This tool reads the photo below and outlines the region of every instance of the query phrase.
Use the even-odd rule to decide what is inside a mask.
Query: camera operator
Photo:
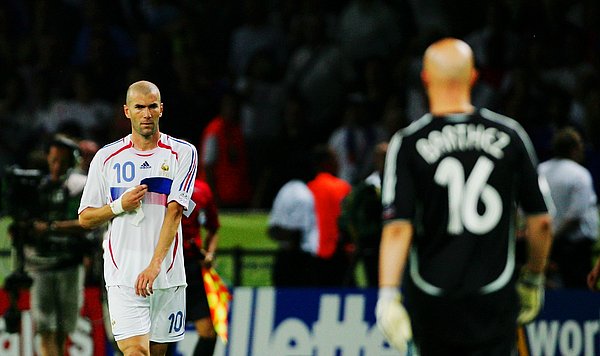
[[[38,192],[38,216],[34,218],[24,244],[25,268],[32,278],[33,282],[31,289],[31,308],[37,332],[41,337],[41,355],[64,355],[67,335],[74,330],[79,312],[83,302],[83,284],[84,278],[83,257],[86,252],[87,241],[85,232],[78,223],[77,210],[85,182],[86,176],[73,170],[77,162],[79,152],[77,144],[68,138],[60,135],[54,137],[47,147],[46,154],[48,169],[48,174],[42,178]]]

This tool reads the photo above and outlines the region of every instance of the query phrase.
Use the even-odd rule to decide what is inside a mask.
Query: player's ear
[[[473,86],[478,79],[479,77],[479,73],[477,69],[473,68],[471,72],[470,85]]]
[[[424,85],[427,86],[428,83],[429,85],[429,77],[428,73],[424,70],[422,70],[420,74],[421,79]]]
[[[162,117],[164,106],[162,102],[160,104],[160,110],[159,117]]]
[[[127,105],[123,105],[123,109],[124,113],[127,118],[131,118],[130,117],[129,109]]]

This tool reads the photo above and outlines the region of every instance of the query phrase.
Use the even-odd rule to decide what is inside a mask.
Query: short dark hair
[[[572,127],[564,127],[555,133],[552,142],[552,148],[554,156],[562,158],[570,158],[573,152],[573,150],[579,147],[581,140],[581,136],[577,130]]]
[[[48,153],[51,147],[54,147],[66,149],[71,152],[70,158],[70,166],[73,167],[77,164],[79,160],[81,155],[79,147],[77,143],[72,139],[65,135],[61,134],[55,134],[49,142],[46,148],[46,153]]]

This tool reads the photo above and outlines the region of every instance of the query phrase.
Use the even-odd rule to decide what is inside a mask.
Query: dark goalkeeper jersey
[[[515,268],[515,251],[516,205],[520,206],[526,214],[545,213],[547,209],[538,179],[535,154],[529,139],[520,125],[516,121],[485,109],[478,109],[472,114],[459,114],[436,117],[428,114],[394,135],[389,145],[386,161],[382,195],[384,222],[408,219],[414,226],[414,236],[408,268],[412,283],[424,293],[433,296],[450,296],[488,294],[504,288],[511,281]]]

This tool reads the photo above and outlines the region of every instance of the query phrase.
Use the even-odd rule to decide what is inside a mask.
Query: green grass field
[[[220,213],[221,227],[219,234],[219,247],[225,251],[237,248],[244,250],[274,250],[278,246],[266,236],[267,214],[259,212],[245,212],[233,213],[224,212]],[[272,262],[271,257],[247,257],[242,259],[243,273],[242,285],[249,286],[267,286],[271,284],[270,274]],[[216,267],[223,279],[229,283],[233,282],[233,257],[225,253],[217,255]],[[6,231],[11,220],[7,216],[0,220],[0,251],[11,251],[11,243]],[[13,269],[12,257],[0,256],[0,285],[2,285],[5,278]]]
[[[224,251],[236,248],[240,248],[248,252],[259,250],[275,251],[277,245],[266,235],[268,214],[260,212],[244,212],[242,213],[220,213],[221,226],[219,234],[219,248]],[[242,275],[240,286],[248,286],[255,287],[272,285],[271,276],[271,271],[273,264],[273,256],[248,256],[242,259]],[[233,256],[220,254],[215,267],[226,283],[233,284]],[[357,286],[366,286],[366,279],[362,263],[359,262],[355,270]]]
[[[239,285],[255,287],[271,285],[271,271],[273,263],[272,253],[277,247],[276,243],[271,240],[266,233],[268,214],[264,212],[220,212],[221,229],[219,231],[219,247],[215,267],[223,279],[231,286],[235,280],[235,265],[232,251],[242,252],[240,277]],[[10,219],[3,217],[0,221],[0,251],[8,251],[12,248],[6,232]],[[11,257],[0,257],[0,285],[3,285],[4,278],[10,273],[13,267]],[[357,278],[359,286],[363,285],[364,279],[360,264],[357,269]],[[256,251],[261,251],[267,255],[256,256]]]
[[[265,250],[274,251],[278,246],[266,235],[268,214],[256,212],[231,213],[221,212],[220,216],[221,228],[219,231],[219,246],[216,263],[216,269],[224,280],[229,284],[232,284],[234,280],[234,256],[226,252],[237,248],[247,251]],[[273,260],[271,256],[248,256],[242,258],[241,263],[242,267],[241,278],[241,285],[246,286],[267,286],[271,285],[271,271]]]

